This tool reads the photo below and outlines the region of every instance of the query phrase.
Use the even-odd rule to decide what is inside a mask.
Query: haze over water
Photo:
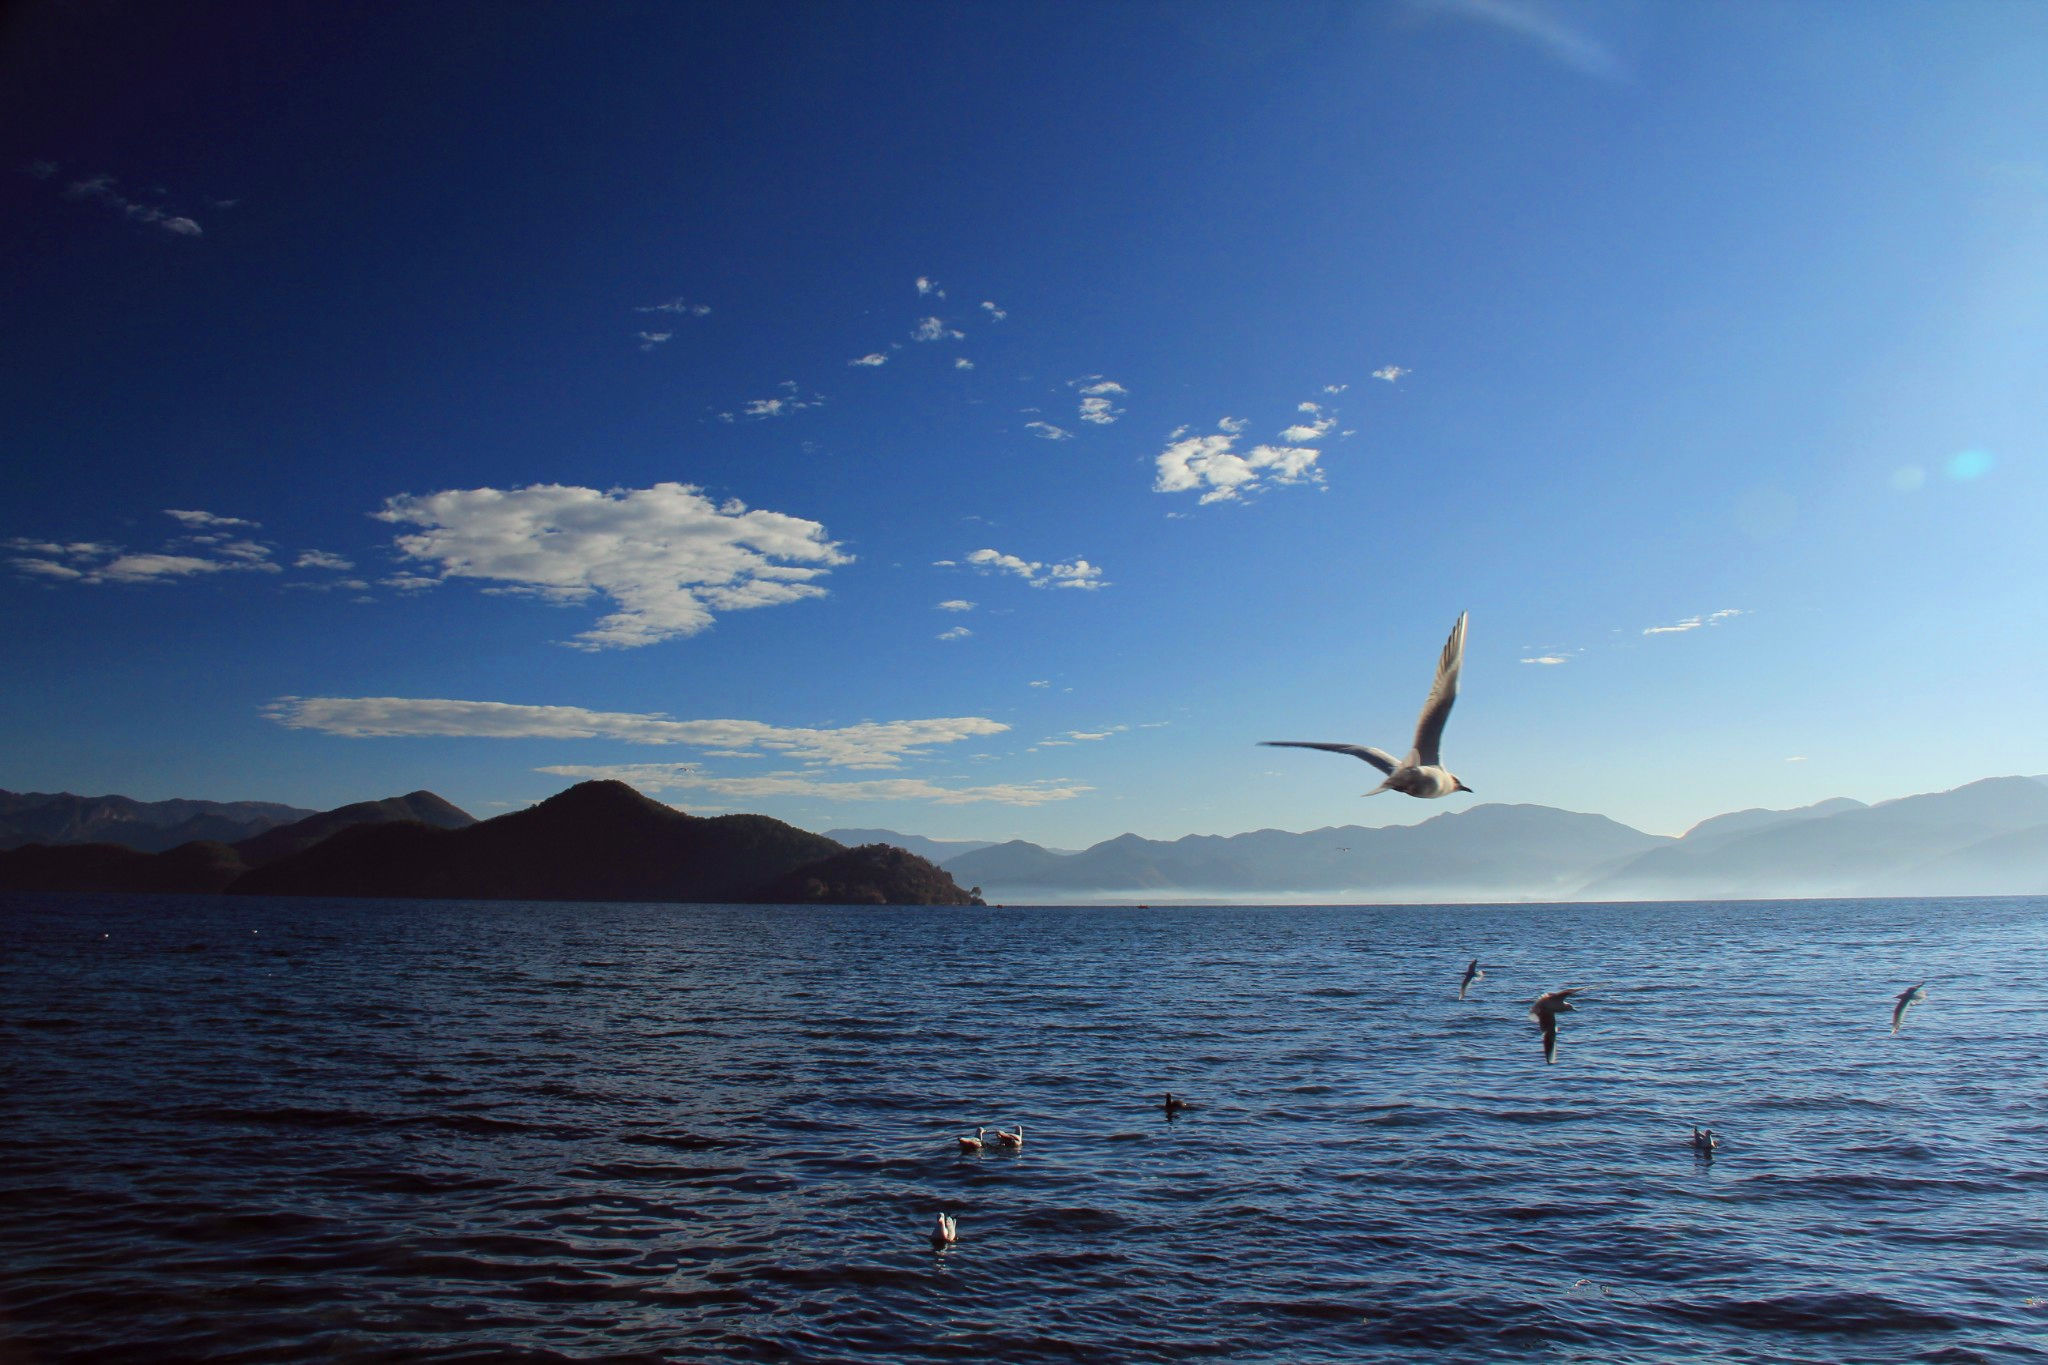
[[[1503,1359],[2010,1360],[2048,1358],[2048,1257],[2040,1238],[2048,1114],[2038,1075],[2038,974],[2024,968],[2048,938],[2048,900],[1503,907],[960,911],[17,897],[1,902],[0,1043],[8,1117],[0,1127],[0,1341],[28,1359],[943,1359]],[[1540,989],[1591,985],[1547,1069],[1525,1007]],[[1023,1122],[1022,1154],[958,1157],[956,1134]],[[1925,976],[1930,998],[1890,1037],[1889,996]],[[935,1257],[923,1236],[936,1210],[958,1214],[960,1246]],[[1724,1134],[1719,1160],[1697,1164],[1685,1141],[1694,1120]],[[1463,1005],[1456,980],[1471,953],[1495,965]],[[1202,1106],[1169,1126],[1158,1104],[1168,1087]]]

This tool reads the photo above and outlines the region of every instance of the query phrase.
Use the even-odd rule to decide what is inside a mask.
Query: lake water
[[[8,896],[0,912],[0,1360],[1226,1360],[1953,1361],[2048,1360],[2048,900],[1389,908],[896,910]],[[1540,990],[1589,985],[1549,1067],[1525,1008]],[[957,1155],[957,1134],[1023,1123],[1022,1152]],[[1929,998],[1890,1036],[1891,996],[1925,977]],[[938,1210],[958,1215],[959,1245],[935,1255],[925,1233]],[[1718,1159],[1696,1161],[1686,1139],[1695,1120],[1723,1134]],[[1494,966],[1465,1003],[1456,981],[1473,954]],[[1159,1102],[1169,1088],[1201,1106],[1169,1124]]]

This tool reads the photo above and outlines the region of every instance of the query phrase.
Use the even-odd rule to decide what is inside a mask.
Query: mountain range
[[[87,797],[64,793],[19,793],[0,790],[0,851],[33,843],[58,844],[109,843],[145,852],[161,852],[198,839],[232,843],[314,815],[314,811],[268,802],[221,802],[181,799],[145,803],[116,795]]]
[[[1274,830],[1163,841],[1126,834],[1069,855],[1019,840],[989,845],[938,859],[958,881],[979,886],[990,901],[1319,900],[1429,903],[1474,900],[1705,900],[1842,896],[2048,894],[2048,779],[2015,776],[1988,779],[1946,791],[1868,805],[1843,797],[1789,810],[1751,809],[1710,817],[1678,837],[1647,834],[1604,817],[1533,805],[1482,804],[1406,826],[1343,826],[1298,833]],[[901,839],[887,831],[865,832],[890,843]]]
[[[741,900],[969,904],[968,884],[993,901],[1314,901],[1704,900],[1843,896],[2048,894],[2048,778],[2011,776],[1871,805],[1843,797],[1789,810],[1750,809],[1711,817],[1677,837],[1647,834],[1607,818],[1537,805],[1482,804],[1405,826],[1350,826],[1154,840],[1127,833],[1076,852],[1017,841],[934,840],[880,829],[840,829],[819,836],[761,815],[688,816],[616,782],[585,782],[531,808],[480,822],[428,791],[314,813],[264,803],[134,802],[126,798],[0,793],[0,813],[11,832],[50,830],[53,838],[0,851],[0,890],[192,891],[414,897],[692,901]],[[201,820],[256,830],[236,840],[162,841]],[[63,842],[93,832],[98,843]]]
[[[971,897],[929,860],[885,845],[848,849],[834,841],[761,815],[689,816],[616,781],[581,783],[533,807],[481,822],[430,792],[355,804],[264,830],[238,842],[196,841],[156,853],[112,844],[32,844],[0,853],[0,890],[227,893],[290,896],[602,901],[971,904]]]

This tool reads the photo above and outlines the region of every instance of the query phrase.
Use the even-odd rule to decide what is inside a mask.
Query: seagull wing
[[[1546,1064],[1554,1063],[1557,1040],[1558,1026],[1555,1015],[1547,1013],[1541,1016],[1540,1022]]]
[[[1358,758],[1391,775],[1397,765],[1396,760],[1384,751],[1368,746],[1329,742],[1283,741],[1265,741],[1260,744],[1271,747],[1303,747],[1345,754]]]
[[[1414,744],[1418,764],[1424,766],[1437,765],[1440,761],[1441,736],[1456,696],[1465,645],[1468,613],[1461,613],[1449,635],[1440,658],[1433,686],[1419,717]]]

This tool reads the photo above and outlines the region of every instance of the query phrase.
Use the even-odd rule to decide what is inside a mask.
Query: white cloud
[[[1054,424],[1041,420],[1035,420],[1025,424],[1027,429],[1032,430],[1043,439],[1056,440],[1071,439],[1073,433]]]
[[[1081,380],[1071,381],[1070,386],[1078,388],[1080,393],[1079,416],[1082,421],[1099,425],[1111,424],[1123,415],[1123,410],[1113,406],[1113,396],[1124,396],[1129,392],[1119,383],[1094,375]]]
[[[0,544],[21,554],[9,561],[17,571],[42,579],[93,584],[163,582],[225,572],[280,573],[282,568],[271,560],[272,547],[221,530],[228,527],[256,528],[257,522],[190,509],[165,509],[165,513],[196,532],[169,540],[154,552],[129,552],[119,545],[97,542],[56,543],[16,537]]]
[[[888,357],[885,353],[874,352],[849,361],[849,366],[860,367],[879,367],[887,363]]]
[[[1314,414],[1322,411],[1321,405],[1312,401],[1303,401],[1297,404],[1297,411],[1309,414]]]
[[[1032,688],[1048,688],[1052,685],[1049,680],[1031,680],[1026,684]]]
[[[956,626],[938,634],[935,638],[944,641],[951,641],[969,638],[973,633],[970,629],[963,626]]]
[[[992,322],[999,322],[1004,320],[1008,315],[1006,310],[999,307],[991,301],[982,301],[980,307],[987,312]]]
[[[1628,71],[1605,44],[1558,19],[1549,6],[1526,0],[1415,0],[1420,8],[1449,17],[1468,19],[1523,41],[1557,62],[1580,73],[1609,81],[1626,81]]]
[[[774,773],[753,777],[722,777],[697,774],[691,766],[671,764],[597,766],[551,766],[535,770],[552,775],[582,779],[605,778],[622,781],[646,791],[700,791],[716,797],[745,801],[776,797],[797,797],[849,802],[894,801],[926,801],[943,805],[986,803],[1020,806],[1034,806],[1078,797],[1093,789],[1083,784],[1051,779],[1018,784],[1002,784],[953,788],[914,778],[829,781],[801,772]]]
[[[695,486],[663,482],[646,489],[601,490],[556,484],[510,489],[483,488],[391,497],[375,516],[382,521],[424,528],[397,536],[396,547],[405,558],[437,564],[439,579],[473,578],[513,584],[554,603],[572,603],[602,594],[619,608],[571,642],[588,649],[641,646],[697,633],[713,623],[713,613],[772,605],[825,594],[816,581],[832,567],[851,562],[819,523],[776,512],[749,509],[735,498],[716,505]]]
[[[200,510],[176,509],[163,509],[165,514],[194,529],[207,528],[239,527],[258,528],[260,523],[236,517],[223,516]]]
[[[743,719],[676,720],[660,714],[598,712],[583,708],[444,699],[390,698],[281,697],[264,708],[264,716],[284,726],[346,737],[468,737],[510,739],[605,739],[637,744],[692,746],[724,758],[775,754],[809,763],[857,769],[891,768],[933,746],[1007,731],[1007,724],[981,717],[955,717],[858,724],[834,728],[784,727]]]
[[[197,237],[204,234],[201,226],[191,218],[171,213],[159,206],[144,204],[130,199],[114,189],[115,178],[107,175],[97,175],[71,183],[64,192],[68,198],[98,202],[118,210],[132,220],[159,227],[176,235]]]
[[[1317,440],[1329,432],[1335,425],[1335,417],[1324,416],[1312,424],[1295,424],[1286,428],[1279,433],[1282,440],[1296,445]],[[1308,408],[1314,405],[1303,405]]]
[[[920,276],[915,282],[916,289],[919,296],[935,296],[939,298],[946,298],[945,291],[939,286],[938,282],[928,277]]]
[[[1669,625],[1654,626],[1641,631],[1644,636],[1687,632],[1718,623],[1748,613],[1741,609],[1723,609],[1708,614],[1691,616]]]
[[[1807,757],[1803,755],[1785,757],[1784,761],[1788,763],[1802,763],[1808,761]]]
[[[960,339],[964,337],[964,333],[948,326],[937,317],[927,317],[921,320],[912,334],[913,339],[922,342],[930,342],[945,339]]]
[[[667,302],[648,306],[635,306],[633,311],[647,313],[663,313],[701,317],[709,314],[712,310],[710,306],[700,303],[692,304],[680,296]]]
[[[649,332],[643,330],[636,334],[640,343],[639,349],[644,352],[649,351],[671,339],[675,335],[671,332]]]
[[[1009,573],[1024,579],[1034,587],[1054,587],[1093,590],[1109,585],[1101,578],[1102,569],[1081,558],[1071,562],[1046,564],[984,548],[966,555],[966,564],[983,572]],[[952,561],[941,561],[940,565],[949,565]]]
[[[801,391],[794,381],[783,381],[781,386],[783,393],[773,397],[749,400],[743,405],[742,412],[746,417],[766,419],[802,411],[822,405],[825,400],[821,394],[813,394],[807,399],[800,397]]]
[[[1520,661],[1525,664],[1542,665],[1561,665],[1569,662],[1569,656],[1557,654],[1547,654],[1530,657],[1523,657]]]
[[[1234,435],[1242,432],[1248,426],[1248,419],[1226,416],[1218,420],[1218,430]],[[1168,439],[1178,439],[1177,435]],[[1185,431],[1184,427],[1179,431]]]
[[[1228,430],[1221,434],[1186,437],[1173,442],[1156,458],[1157,472],[1153,490],[1165,493],[1202,490],[1201,504],[1237,499],[1246,491],[1262,491],[1265,486],[1320,482],[1323,474],[1316,466],[1320,451],[1304,447],[1259,445],[1246,455],[1235,452],[1236,433]]]
[[[955,358],[954,365],[955,370],[973,370],[975,366],[973,361],[963,357]]]
[[[963,612],[972,610],[977,606],[974,602],[962,599],[950,599],[936,604],[936,609],[944,611],[957,612]]]
[[[300,553],[294,562],[294,567],[324,569],[341,571],[354,568],[353,562],[340,555],[320,550],[308,550]]]
[[[1323,392],[1329,395],[1340,395],[1348,389],[1348,384],[1323,385]]]
[[[1372,377],[1392,383],[1413,372],[1409,369],[1394,365],[1388,365],[1373,372]]]

